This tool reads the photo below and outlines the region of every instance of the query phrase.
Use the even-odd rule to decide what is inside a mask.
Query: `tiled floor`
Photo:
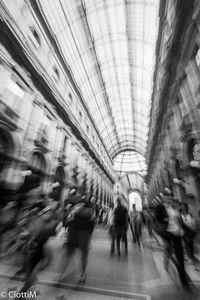
[[[47,248],[51,250],[53,257],[51,265],[39,274],[39,284],[32,288],[41,292],[37,296],[37,300],[53,299],[51,300],[80,299],[121,299],[125,298],[132,299],[173,300],[171,299],[191,300],[200,298],[200,272],[195,271],[193,267],[188,266],[187,270],[192,280],[197,284],[194,293],[186,293],[181,286],[175,269],[172,264],[167,274],[163,268],[161,248],[144,233],[144,240],[143,247],[140,248],[132,243],[129,236],[129,253],[127,257],[122,253],[121,257],[116,256],[110,257],[109,251],[110,249],[110,242],[106,231],[98,227],[94,234],[91,246],[88,265],[87,280],[84,286],[78,285],[79,277],[79,266],[80,256],[78,253],[72,260],[65,278],[62,282],[57,283],[56,279],[58,275],[59,268],[59,264],[62,264],[65,257],[61,255],[62,251],[63,239],[52,239],[49,243]],[[10,278],[15,273],[19,267],[19,260],[15,257],[0,262],[0,291],[7,291],[7,289],[19,289],[23,283],[23,277]]]

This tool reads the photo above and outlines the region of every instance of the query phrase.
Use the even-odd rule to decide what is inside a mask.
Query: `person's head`
[[[121,199],[119,198],[118,197],[116,201],[117,205],[117,206],[121,206]]]

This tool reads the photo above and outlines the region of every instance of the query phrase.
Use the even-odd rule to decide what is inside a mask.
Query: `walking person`
[[[68,234],[66,243],[67,251],[65,258],[65,263],[62,257],[62,263],[59,280],[62,280],[65,274],[65,270],[66,270],[68,266],[73,254],[74,254],[76,249],[80,249],[81,253],[81,274],[79,282],[81,283],[85,283],[86,277],[86,271],[88,259],[89,251],[89,246],[92,235],[94,229],[95,219],[95,213],[93,203],[84,196],[82,198],[83,202],[75,205],[74,206],[69,214],[68,219]]]
[[[139,247],[141,245],[142,231],[142,225],[145,221],[144,222],[144,217],[141,211],[137,211],[135,205],[136,204],[133,204],[132,209],[130,216],[131,230],[132,232],[133,242],[138,244]]]
[[[181,219],[184,232],[183,237],[183,239],[185,247],[186,252],[188,257],[195,266],[196,270],[199,270],[199,260],[194,254],[194,241],[197,234],[197,230],[196,221],[195,219],[190,212],[187,204],[185,203],[181,203],[180,209],[181,215]]]
[[[54,213],[51,207],[47,207],[40,211],[31,223],[27,233],[27,238],[28,242],[27,244],[26,267],[25,282],[23,286],[19,292],[24,292],[28,290],[32,286],[36,280],[37,266],[40,261],[44,258],[44,246],[48,239],[52,236],[56,234],[56,228],[60,220],[53,218]]]
[[[114,208],[113,219],[114,229],[116,238],[117,248],[117,253],[119,257],[121,253],[120,247],[120,245],[121,239],[124,243],[125,251],[125,254],[128,254],[127,234],[128,224],[128,211],[121,203],[121,199],[119,198],[117,198],[117,205],[115,209]]]
[[[166,205],[166,207],[162,204],[157,204],[155,211],[155,219],[154,228],[155,232],[159,234],[162,238],[164,242],[164,266],[166,271],[168,271],[169,260],[170,256],[177,269],[181,283],[182,283],[183,287],[189,289],[189,285],[188,276],[185,271],[185,270],[182,239],[183,235],[183,229],[181,225],[180,218],[180,214],[174,201],[170,205]],[[173,250],[175,257],[175,260],[172,255]]]
[[[110,253],[112,256],[115,252],[115,244],[116,238],[114,226],[114,205],[112,205],[108,213],[108,220],[107,222],[108,232],[110,236],[111,240],[111,246]]]

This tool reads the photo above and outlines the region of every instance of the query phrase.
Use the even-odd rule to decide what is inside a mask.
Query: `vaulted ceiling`
[[[114,163],[114,169],[122,175],[126,172],[136,171],[144,173],[146,169],[145,158],[149,128],[154,69],[155,65],[155,51],[158,29],[158,22],[159,0],[52,0],[36,0],[41,11],[60,48],[61,53],[69,66],[85,102],[108,152]]]

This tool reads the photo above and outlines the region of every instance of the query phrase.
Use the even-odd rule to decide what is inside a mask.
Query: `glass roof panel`
[[[153,81],[153,75],[155,63],[155,51],[159,20],[158,13],[160,0],[133,0],[129,1],[119,0],[86,0],[58,0],[39,0],[38,3],[47,23],[55,37],[62,55],[70,69],[76,84],[79,88],[83,100],[89,112],[91,119],[102,138],[106,149],[112,158],[125,147],[145,154],[149,127],[149,118],[151,107],[151,100]],[[132,156],[138,159],[136,153],[129,155],[125,156],[132,160]],[[144,167],[138,161],[134,168]]]
[[[134,151],[126,151],[117,155],[114,159],[114,170],[120,173],[123,172],[137,172],[143,170],[141,171],[146,171],[146,167],[145,160],[144,156]]]

